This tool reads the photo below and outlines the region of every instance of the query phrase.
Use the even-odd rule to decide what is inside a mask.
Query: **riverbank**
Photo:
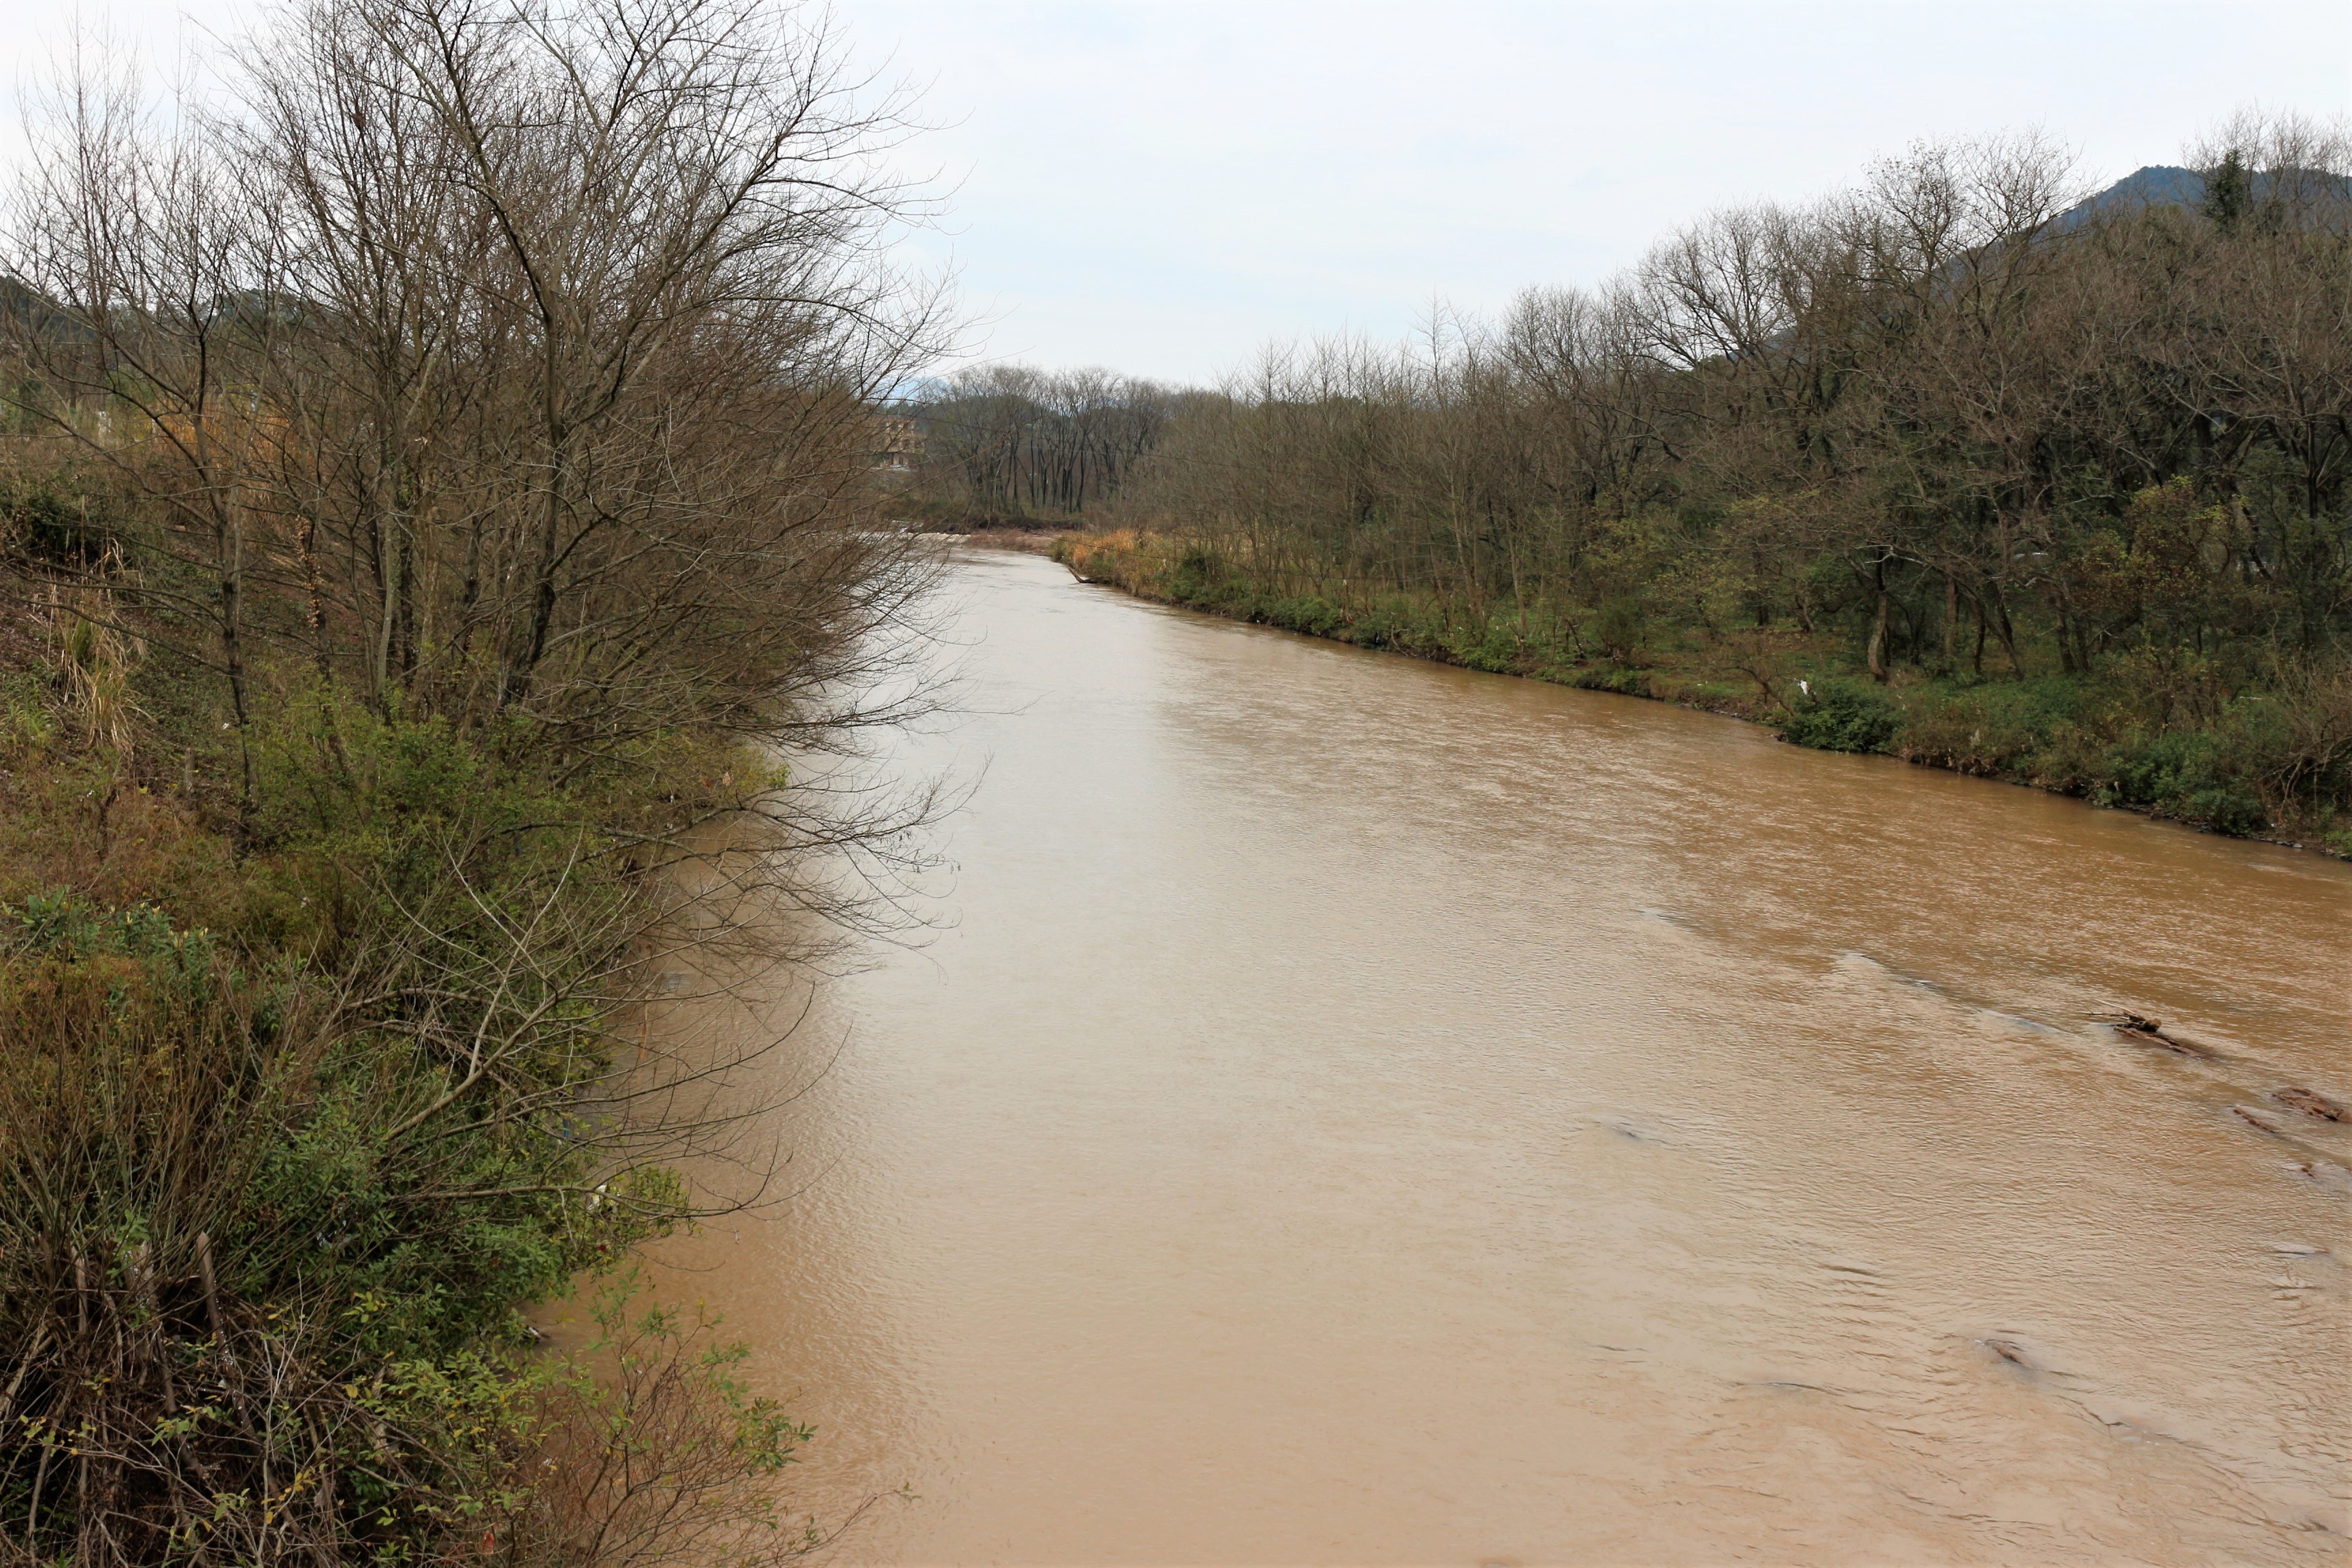
[[[862,399],[935,353],[933,304],[858,263],[902,199],[834,83],[837,34],[743,21],[706,1],[583,16],[526,0],[437,34],[415,10],[372,0],[293,0],[228,42],[242,67],[202,126],[42,118],[0,260],[0,1564],[455,1564],[554,1568],[789,1561],[812,1541],[782,1476],[806,1432],[733,1381],[729,1349],[632,1288],[638,1248],[744,1198],[696,1180],[760,1104],[747,1059],[679,1055],[638,1026],[667,966],[688,952],[789,968],[813,955],[749,917],[779,903],[846,933],[884,928],[931,803],[811,786],[786,767],[925,710],[899,651],[941,552],[886,527],[875,412]],[[648,173],[665,195],[627,214],[542,198],[547,168]],[[374,159],[363,184],[320,177],[319,125],[399,127],[415,157]],[[784,166],[824,182],[841,221],[779,223],[745,193]],[[635,92],[709,111],[625,116],[592,153],[562,153],[562,129]],[[589,1346],[549,1344],[527,1314],[575,1293],[604,1308]],[[561,308],[514,316],[508,281],[560,255],[574,268]],[[454,150],[488,134],[506,151],[453,184]],[[126,63],[106,89],[126,106],[164,89]],[[722,820],[753,849],[719,865],[698,838]],[[91,85],[69,65],[41,96],[69,106]]]
[[[779,774],[731,738],[677,729],[643,738],[628,769],[593,768],[571,750],[369,710],[299,666],[254,669],[267,700],[239,734],[214,712],[173,713],[172,671],[58,614],[0,617],[15,665],[0,681],[0,1312],[22,1421],[0,1453],[0,1491],[28,1512],[70,1443],[110,1502],[111,1561],[157,1561],[190,1549],[255,1560],[260,1535],[418,1562],[488,1541],[514,1563],[589,1562],[578,1542],[693,1490],[716,1519],[761,1518],[801,1431],[730,1381],[708,1335],[633,1300],[624,1264],[696,1207],[672,1168],[695,1131],[635,1110],[633,1101],[691,1074],[629,1034],[642,951],[667,943],[680,828],[752,807]],[[572,1353],[548,1353],[525,1312],[580,1282],[600,1316]],[[596,1492],[598,1467],[657,1437],[665,1453],[622,1498]],[[300,1498],[292,1523],[211,1496],[233,1477],[281,1513]],[[250,758],[251,798],[235,794],[240,753]],[[77,1521],[53,1494],[39,1522]]]
[[[1390,593],[1369,604],[1340,603],[1336,595],[1272,592],[1234,563],[1166,535],[1123,531],[1058,536],[1050,553],[1076,574],[1157,602],[1470,669],[1658,700],[1769,726],[1789,742],[1819,750],[1890,755],[1913,763],[2034,788],[2224,834],[2352,859],[2352,823],[2323,803],[2305,809],[2297,795],[2352,759],[2352,675],[2232,700],[2189,691],[2192,712],[2200,696],[2210,715],[2203,722],[2148,724],[2139,714],[2146,693],[2121,681],[2032,671],[2015,677],[1904,671],[1881,683],[1863,673],[1843,637],[1788,626],[1716,628],[1655,625],[1615,608],[1579,617],[1501,612],[1468,614],[1424,596]]]

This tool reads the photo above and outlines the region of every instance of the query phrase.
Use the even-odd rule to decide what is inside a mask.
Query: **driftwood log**
[[[2285,1086],[2271,1091],[2270,1098],[2278,1104],[2316,1118],[2336,1122],[2345,1121],[2352,1113],[2346,1106],[2311,1089],[2296,1086]]]
[[[2211,1048],[2178,1036],[2166,1033],[2160,1020],[2126,1011],[2095,1016],[2094,1021],[2105,1025],[2125,1038],[2200,1059],[2211,1059],[2216,1054]]]

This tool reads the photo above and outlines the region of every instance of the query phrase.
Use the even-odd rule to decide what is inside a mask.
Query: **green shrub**
[[[2269,824],[2269,815],[2259,796],[2238,771],[2238,757],[2215,731],[2202,730],[2162,733],[2136,742],[2110,755],[2107,778],[2097,795],[2114,803],[2143,807],[2155,813],[2238,836],[2258,832]]]
[[[1646,698],[1653,695],[1649,672],[1613,665],[1586,666],[1575,671],[1566,683],[1575,688]]]
[[[28,671],[14,670],[0,676],[0,748],[16,754],[37,752],[57,736],[58,727],[52,710],[47,682]]]
[[[1903,725],[1903,710],[1890,696],[1874,685],[1851,680],[1832,679],[1815,683],[1810,695],[1780,722],[1781,737],[1793,743],[1821,750],[1851,752],[1873,752],[1885,750]]]
[[[1168,580],[1167,596],[1181,604],[1198,604],[1212,598],[1212,590],[1223,583],[1224,576],[1216,559],[1205,550],[1194,548],[1186,551],[1176,563]]]
[[[1591,623],[1590,631],[1595,646],[1605,657],[1621,663],[1631,661],[1641,650],[1646,635],[1647,611],[1639,600],[1630,597],[1618,597],[1604,604]]]
[[[1249,619],[1318,637],[1343,637],[1349,618],[1339,606],[1315,595],[1297,597],[1273,597],[1255,599],[1247,614]]]

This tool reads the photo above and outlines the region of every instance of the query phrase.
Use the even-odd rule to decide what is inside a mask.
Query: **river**
[[[836,1560],[877,1563],[2342,1563],[2352,1487],[2352,1309],[2347,1268],[2352,1131],[2268,1101],[2285,1084],[2352,1100],[2352,866],[1888,761],[1798,751],[1756,727],[1664,705],[1469,673],[1142,605],[1028,555],[964,551],[948,586],[968,716],[908,741],[891,765],[971,781],[971,801],[940,829],[955,867],[928,941],[824,985],[791,1052],[808,1087],[779,1117],[791,1198],[670,1248],[671,1289],[705,1296],[754,1347],[754,1378],[819,1428],[796,1491],[828,1518],[879,1493]],[[663,1028],[772,1029],[800,1001],[669,1003]],[[2091,1020],[2119,1007],[2160,1018],[2210,1058],[2139,1044]]]

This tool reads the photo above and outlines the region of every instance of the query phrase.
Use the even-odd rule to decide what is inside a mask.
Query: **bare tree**
[[[102,500],[91,549],[14,539],[6,586],[30,612],[107,635],[78,666],[99,690],[146,649],[145,690],[169,697],[168,745],[93,742],[92,765],[212,816],[300,915],[223,937],[60,896],[50,913],[0,939],[0,1009],[52,1047],[0,1071],[0,1331],[10,1344],[0,1470],[8,1552],[100,1564],[192,1556],[262,1563],[446,1544],[457,1514],[546,1433],[472,1408],[442,1373],[525,1294],[696,1211],[761,1196],[757,1160],[739,1191],[689,1192],[680,1164],[740,1152],[770,1038],[705,1053],[638,1037],[627,1009],[688,952],[712,982],[897,922],[937,794],[875,794],[832,761],[926,702],[918,610],[936,563],[921,542],[882,523],[868,464],[882,398],[945,344],[941,296],[888,264],[890,237],[924,205],[887,168],[906,105],[848,72],[825,26],[745,0],[628,0],[579,13],[542,0],[362,0],[294,5],[237,51],[226,103],[150,117],[128,72],[84,71],[60,91],[0,256],[12,466],[69,465]],[[629,1477],[616,1503],[630,1543],[565,1561],[662,1561],[649,1536],[776,1445],[736,1443],[686,1385],[655,1379],[636,1416],[701,1448]],[[383,1330],[352,1292],[404,1268],[446,1306]]]

